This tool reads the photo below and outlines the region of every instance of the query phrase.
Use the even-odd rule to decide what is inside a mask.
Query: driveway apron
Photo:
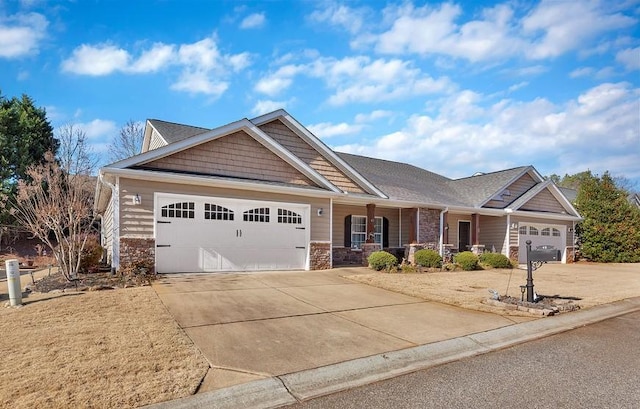
[[[211,368],[200,389],[206,391],[263,378],[285,374],[489,330],[513,324],[512,320],[498,315],[468,310],[424,300],[353,282],[339,276],[353,271],[335,269],[324,271],[281,272],[235,274],[175,274],[162,276],[152,285],[158,296],[179,324],[209,361]]]

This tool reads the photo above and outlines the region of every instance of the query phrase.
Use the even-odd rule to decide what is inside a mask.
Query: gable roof
[[[206,142],[211,141],[238,131],[243,131],[260,143],[272,152],[317,184],[331,191],[338,192],[342,192],[320,174],[281,146],[246,118],[241,120],[201,133],[143,153],[107,166],[107,168],[123,169],[143,165],[149,162],[168,156],[172,154]]]
[[[523,166],[514,168],[488,173],[484,173],[464,178],[452,180],[449,185],[454,189],[467,204],[476,207],[481,207],[497,195],[507,188],[514,182],[527,173],[531,173],[538,178],[538,181],[542,179],[532,166]]]
[[[168,144],[174,143],[193,136],[209,131],[210,129],[164,121],[156,119],[149,119],[148,122]]]

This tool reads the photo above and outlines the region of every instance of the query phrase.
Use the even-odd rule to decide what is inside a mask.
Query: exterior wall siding
[[[149,168],[205,174],[226,176],[250,179],[283,182],[297,185],[314,186],[313,182],[244,132],[237,132],[226,136],[145,164],[144,167]]]
[[[355,206],[334,204],[333,211],[333,241],[332,245],[335,247],[344,247],[344,221],[346,216],[351,215],[367,216],[367,211],[366,206]],[[389,247],[399,247],[403,245],[399,241],[399,209],[376,207],[375,212],[376,217],[386,217],[389,222],[389,229],[388,233],[389,241]]]
[[[492,208],[504,208],[506,207],[526,192],[536,185],[536,183],[532,177],[527,173],[506,188],[510,191],[510,196],[503,196],[504,201],[492,200],[486,203],[483,207]]]
[[[149,150],[151,150],[166,146],[166,143],[158,133],[157,131],[153,130],[150,140],[149,146]]]
[[[537,211],[543,212],[560,213],[567,212],[564,208],[553,195],[552,193],[547,190],[543,190],[521,207],[520,210]]]
[[[485,250],[492,251],[494,247],[496,252],[508,255],[504,248],[505,237],[507,233],[508,226],[506,224],[506,217],[498,217],[486,216],[480,215],[480,226],[479,243],[485,246]]]
[[[113,248],[113,205],[113,201],[110,200],[108,205],[102,217],[101,222],[101,226],[102,246],[105,250],[106,256],[106,261],[108,264],[112,264]]]
[[[336,186],[345,191],[360,193],[366,193],[366,192],[326,159],[314,148],[298,136],[289,128],[279,120],[275,120],[266,124],[260,126],[260,129],[269,135],[303,161],[309,165]]]

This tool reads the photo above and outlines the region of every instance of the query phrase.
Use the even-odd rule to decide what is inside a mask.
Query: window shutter
[[[345,217],[344,224],[344,247],[350,248],[351,246],[351,215],[349,215]]]
[[[389,220],[385,217],[383,217],[383,240],[382,238],[383,244],[383,248],[388,248],[389,246]]]

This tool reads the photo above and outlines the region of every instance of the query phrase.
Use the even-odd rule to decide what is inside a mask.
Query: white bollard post
[[[18,260],[15,259],[5,260],[7,280],[10,303],[11,306],[18,306],[22,304],[22,295],[20,277],[19,265]]]

